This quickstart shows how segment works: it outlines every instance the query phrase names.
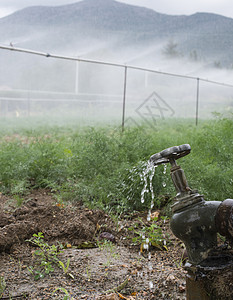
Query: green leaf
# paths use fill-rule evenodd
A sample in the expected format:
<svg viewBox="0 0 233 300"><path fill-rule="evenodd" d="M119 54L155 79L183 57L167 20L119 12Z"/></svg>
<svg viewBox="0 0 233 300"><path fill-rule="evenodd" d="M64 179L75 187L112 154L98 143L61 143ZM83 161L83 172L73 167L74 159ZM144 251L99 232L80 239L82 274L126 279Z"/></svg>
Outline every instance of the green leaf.
<svg viewBox="0 0 233 300"><path fill-rule="evenodd" d="M6 283L4 277L2 276L0 276L0 299L1 297L2 296L4 292L6 287Z"/></svg>
<svg viewBox="0 0 233 300"><path fill-rule="evenodd" d="M44 278L44 274L43 274L39 272L38 274L34 276L35 281L36 280L40 280L38 279Z"/></svg>
<svg viewBox="0 0 233 300"><path fill-rule="evenodd" d="M87 242L84 242L78 245L77 248L80 249L81 249L96 248L96 244L95 243L90 241L85 241Z"/></svg>

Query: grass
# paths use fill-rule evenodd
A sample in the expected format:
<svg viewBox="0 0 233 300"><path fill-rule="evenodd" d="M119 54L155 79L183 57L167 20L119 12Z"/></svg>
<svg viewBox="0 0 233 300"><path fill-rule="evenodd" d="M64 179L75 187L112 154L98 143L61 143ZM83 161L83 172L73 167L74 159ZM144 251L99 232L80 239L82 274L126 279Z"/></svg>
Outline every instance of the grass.
<svg viewBox="0 0 233 300"><path fill-rule="evenodd" d="M222 200L232 197L233 187L233 169L232 165L233 157L232 147L233 143L233 119L219 118L214 120L202 121L197 127L187 120L171 120L164 123L158 123L156 129L146 126L131 128L126 128L123 134L120 130L110 126L102 127L87 127L81 128L64 126L38 127L29 130L27 126L20 129L3 127L0 140L0 193L15 195L19 198L32 189L43 188L48 188L64 201L81 201L92 208L98 207L109 211L120 212L128 210L140 210L149 206L151 201L151 193L145 193L145 203L141 203L140 198L144 182L140 176L145 168L147 161L151 155L171 146L189 143L192 149L191 153L178 161L184 170L190 186L197 189L204 194L206 200ZM165 174L163 165L156 168L153 180L153 186L155 194L155 202L158 207L164 195L175 196L175 191L168 170Z"/></svg>
<svg viewBox="0 0 233 300"><path fill-rule="evenodd" d="M33 252L33 255L36 259L35 266L30 266L27 268L29 272L33 275L35 280L38 280L54 272L54 266L58 266L63 269L63 272L73 278L72 274L68 273L67 274L70 262L70 259L67 260L66 264L59 260L58 255L64 252L61 249L63 249L63 247L61 248L60 245L50 245L44 240L44 236L42 232L37 233L39 234L33 234L33 235L30 239L26 241L39 248Z"/></svg>

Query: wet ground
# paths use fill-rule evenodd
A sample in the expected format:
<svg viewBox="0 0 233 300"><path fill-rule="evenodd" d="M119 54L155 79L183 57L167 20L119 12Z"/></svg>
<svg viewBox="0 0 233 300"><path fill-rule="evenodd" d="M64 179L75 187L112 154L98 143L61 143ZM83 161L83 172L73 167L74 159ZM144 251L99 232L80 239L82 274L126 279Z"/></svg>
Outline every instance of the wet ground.
<svg viewBox="0 0 233 300"><path fill-rule="evenodd" d="M67 299L94 299L186 299L185 292L185 272L182 267L182 257L183 247L170 231L168 221L162 223L163 234L169 234L168 250L161 250L155 247L142 251L139 245L133 245L132 238L136 234L130 229L138 222L139 216L146 223L147 212L123 216L118 219L112 218L102 211L88 209L83 207L81 203L66 205L57 202L49 191L42 190L34 192L26 197L25 201L21 204L19 199L14 199L1 195L0 204L0 299ZM47 274L38 277L36 271L40 270L39 262L41 257L37 252L38 248L30 242L26 241L39 232L43 233L44 243L48 243L49 247L56 246L55 249L62 249L62 253L56 255L56 262L52 266L53 270L47 270ZM111 235L106 237L106 232ZM63 262L63 267L58 262Z"/></svg>

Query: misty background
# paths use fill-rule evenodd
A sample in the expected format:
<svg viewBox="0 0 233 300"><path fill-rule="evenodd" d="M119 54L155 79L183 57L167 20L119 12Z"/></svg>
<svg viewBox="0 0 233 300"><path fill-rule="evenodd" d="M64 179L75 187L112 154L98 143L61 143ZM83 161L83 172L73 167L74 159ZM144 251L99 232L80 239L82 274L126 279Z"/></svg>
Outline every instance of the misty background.
<svg viewBox="0 0 233 300"><path fill-rule="evenodd" d="M119 65L110 65L81 61L74 61L4 50L0 49L0 86L1 116L14 118L42 116L46 119L54 117L73 117L81 124L94 124L99 121L122 124L123 105L125 100L125 124L139 124L144 121L155 125L157 120L172 118L190 118L195 120L198 111L198 118L210 118L216 113L228 114L232 112L233 102L233 38L233 19L210 13L197 13L190 16L174 16L158 13L150 9L134 6L111 0L86 0L75 3L56 7L28 7L0 19L0 45L16 48L24 48L41 52L75 57L84 60L111 62ZM125 66L136 66L140 68L126 68Z"/></svg>

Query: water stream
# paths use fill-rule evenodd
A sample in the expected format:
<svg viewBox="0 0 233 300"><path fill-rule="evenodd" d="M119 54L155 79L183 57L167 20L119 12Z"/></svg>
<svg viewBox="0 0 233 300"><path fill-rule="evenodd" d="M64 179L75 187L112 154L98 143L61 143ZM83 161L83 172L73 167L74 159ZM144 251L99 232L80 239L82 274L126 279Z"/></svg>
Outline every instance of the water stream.
<svg viewBox="0 0 233 300"><path fill-rule="evenodd" d="M142 182L144 183L143 188L141 192L141 203L145 203L145 195L148 193L152 194L151 195L151 202L150 206L148 210L147 219L147 221L151 221L151 212L154 206L155 192L154 194L153 183L153 179L157 166L152 163L148 162L146 166L146 167L140 176ZM151 261L151 254L149 250L149 242L150 244L149 238L144 235L146 234L142 234L142 239L146 241L143 244L143 249L147 251L148 251L148 260L149 280L149 289L152 290L154 285L153 286L153 282L150 279L150 274L153 269L153 267ZM167 170L167 166L165 163L163 173L165 175ZM163 180L162 184L165 189L166 186L166 182L164 181Z"/></svg>

